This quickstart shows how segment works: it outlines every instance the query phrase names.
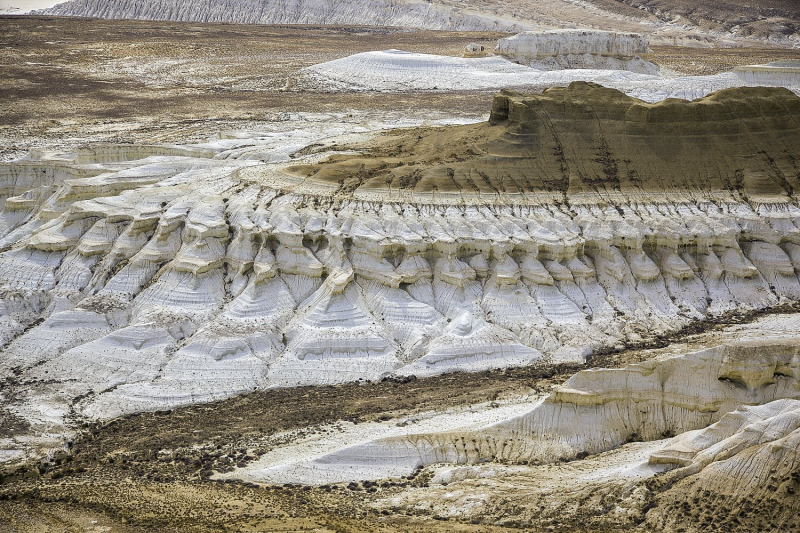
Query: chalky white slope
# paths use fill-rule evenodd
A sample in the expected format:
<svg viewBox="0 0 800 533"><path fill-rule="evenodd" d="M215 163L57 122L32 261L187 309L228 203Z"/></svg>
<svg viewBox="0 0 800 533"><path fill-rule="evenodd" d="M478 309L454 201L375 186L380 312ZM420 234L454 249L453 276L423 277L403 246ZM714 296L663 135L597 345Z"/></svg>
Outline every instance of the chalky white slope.
<svg viewBox="0 0 800 533"><path fill-rule="evenodd" d="M499 40L496 52L514 62L545 70L555 70L581 68L624 70L646 74L656 74L659 68L653 63L643 60L640 56L649 52L648 40L642 34L581 30L556 30L544 32L525 32Z"/></svg>
<svg viewBox="0 0 800 533"><path fill-rule="evenodd" d="M553 520L567 513L586 513L588 522L611 520L632 529L644 521L647 531L704 530L696 511L711 502L731 511L713 509L710 514L724 523L720 529L730 531L793 530L800 501L795 497L800 461L800 399L780 399L761 405L745 405L720 417L714 412L715 424L671 438L625 444L602 453L569 461L544 464L509 464L505 461L463 464L465 454L457 458L461 464L429 466L424 471L430 477L430 485L423 488L410 487L391 493L376 504L376 508L407 509L409 514L422 512L463 520L510 524ZM291 470L292 464L268 470L244 469L225 476L251 479ZM304 466L319 479L330 478L331 471L348 472L341 463L316 461L314 470ZM759 523L767 515L777 526ZM477 438L465 433L466 444ZM776 381L787 380L789 376L777 375ZM526 436L514 435L515 441Z"/></svg>
<svg viewBox="0 0 800 533"><path fill-rule="evenodd" d="M94 146L68 154L40 154L0 167L0 284L0 372L20 392L8 408L43 428L56 428L69 413L99 418L228 397L253 389L380 378L391 373L423 376L461 369L472 370L555 361L581 361L593 349L671 332L705 316L737 309L757 309L800 297L796 268L800 268L800 210L785 197L753 204L700 190L668 197L587 195L570 205L554 201L553 193L510 195L504 203L467 193L414 193L390 202L376 192L344 194L338 184L285 172L289 155L312 143L321 154L305 156L315 162L337 141L330 136L368 130L362 126L329 124L318 129L241 134L193 146Z"/></svg>
<svg viewBox="0 0 800 533"><path fill-rule="evenodd" d="M782 6L772 3L751 5L741 2L723 2L688 11L681 2L660 2L658 6L648 3L582 0L268 0L70 0L35 14L122 19L166 20L172 21L277 24L309 24L399 26L413 28L478 31L518 31L528 29L565 28L592 28L644 33L667 44L708 45L718 41L729 45L751 39L789 44L797 42L796 22L797 14L788 1Z"/></svg>
<svg viewBox="0 0 800 533"><path fill-rule="evenodd" d="M445 4L414 0L233 0L223 2L206 0L162 0L143 2L127 0L73 0L39 12L43 14L121 19L165 20L196 22L223 22L245 24L319 24L412 27L439 30L498 31L510 31L534 27L533 22L516 19L500 13L484 12ZM558 0L558 4L569 4Z"/></svg>
<svg viewBox="0 0 800 533"><path fill-rule="evenodd" d="M580 68L549 70L563 62L574 62L567 53L553 57L554 64L545 65L546 60L524 59L525 50L519 50L516 42L514 51L509 44L502 49L505 56L517 59L527 65L518 64L504 57L461 58L392 50L365 52L305 68L301 72L307 84L334 90L342 90L398 92L414 90L435 91L460 91L497 89L510 87L522 89L540 89L553 86L565 86L575 81L589 81L617 89L631 96L650 102L657 102L667 98L696 99L721 89L744 86L784 86L800 94L800 75L789 73L779 79L752 76L747 69L713 75L668 78L655 74L653 65L640 60L636 61L599 57L581 57ZM527 64L533 64L540 68L533 68Z"/></svg>
<svg viewBox="0 0 800 533"><path fill-rule="evenodd" d="M759 529L794 530L800 501L796 496L796 489L800 476L800 400L778 400L761 406L743 407L727 415L710 427L682 435L662 450L650 456L650 463L655 466L667 465L678 467L667 475L666 482L671 489L659 497L659 503L691 508L691 501L709 494L734 509L734 513L743 518L751 514L758 518L772 512L776 526L750 524L746 529ZM668 513L650 513L647 517L647 526L673 531L691 521L691 517Z"/></svg>
<svg viewBox="0 0 800 533"><path fill-rule="evenodd" d="M463 416L460 427L441 422L433 432L423 426L375 439L354 438L339 444L339 449L288 461L277 461L270 455L230 476L268 482L326 483L395 477L412 473L418 467L439 463L475 465L491 461L518 464L539 464L607 451L631 440L655 441L669 435L684 433L667 447L650 455L650 463L687 466L681 476L693 475L713 461L723 460L750 446L788 437L800 427L797 410L800 397L800 347L799 341L765 340L738 342L691 354L637 364L619 369L599 369L579 372L541 402L533 402L526 413L506 406L500 412L490 409L472 415L472 421ZM741 405L762 405L766 406L735 411ZM702 432L692 431L720 421ZM768 403L781 398L793 400ZM372 434L388 433L375 430Z"/></svg>

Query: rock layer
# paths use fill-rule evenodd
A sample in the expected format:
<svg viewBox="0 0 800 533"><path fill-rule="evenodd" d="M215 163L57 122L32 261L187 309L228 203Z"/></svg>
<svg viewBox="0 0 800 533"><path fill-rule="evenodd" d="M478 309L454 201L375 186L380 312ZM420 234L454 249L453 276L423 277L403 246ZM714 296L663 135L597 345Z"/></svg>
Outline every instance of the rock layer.
<svg viewBox="0 0 800 533"><path fill-rule="evenodd" d="M744 0L715 0L699 6L685 0L591 0L579 2L568 0L474 0L468 3L461 0L432 0L424 2L416 0L296 0L284 1L228 0L223 2L176 0L137 2L130 0L73 0L35 13L87 17L126 18L203 22L307 24L356 24L391 25L435 29L492 30L508 31L526 29L581 28L613 28L620 31L645 32L665 43L693 46L710 46L715 42L732 45L751 38L787 45L797 42L799 10L791 3L779 0L770 0L755 6Z"/></svg>
<svg viewBox="0 0 800 533"><path fill-rule="evenodd" d="M386 50L360 53L304 68L300 72L301 84L315 90L342 92L375 91L385 92L430 91L437 92L495 90L509 88L529 92L538 92L554 86L567 86L571 83L580 81L591 82L619 90L630 96L652 103L674 98L694 100L719 90L744 86L785 86L799 94L800 84L796 77L786 76L779 78L761 76L751 81L740 73L728 72L711 75L687 76L674 78L622 70L607 70L623 68L623 64L600 63L594 68L574 68L558 70L543 70L518 64L499 56L469 58L405 52L400 50Z"/></svg>
<svg viewBox="0 0 800 533"><path fill-rule="evenodd" d="M792 196L800 183L800 99L786 89L744 88L724 90L695 101L668 99L652 105L595 84L576 81L567 88L552 88L537 96L505 91L496 97L489 123L392 136L375 145L362 157L342 156L299 172L339 185L339 191L367 199L371 190L391 199L424 198L434 193L478 196L525 204L525 199L550 196L570 204L580 203L584 194L593 204L600 194L609 198L646 198L654 194L687 195L733 194L734 198L780 201Z"/></svg>
<svg viewBox="0 0 800 533"><path fill-rule="evenodd" d="M651 455L650 463L679 466L660 481L660 486L667 489L655 499L654 509L647 514L646 526L653 529L669 529L684 528L689 531L699 530L700 510L694 508L693 501L701 499L710 502L723 528L735 530L768 530L791 531L800 527L800 501L796 494L800 484L800 400L778 400L761 406L739 408L705 429L688 433L677 438L664 449ZM689 512L671 512L679 508Z"/></svg>
<svg viewBox="0 0 800 533"><path fill-rule="evenodd" d="M647 38L640 34L627 34L604 31L572 30L559 30L543 32L524 32L511 37L499 39L496 52L514 62L546 70L556 70L573 68L625 70L648 74L656 74L659 68L653 63L643 60L640 56L649 52Z"/></svg>
<svg viewBox="0 0 800 533"><path fill-rule="evenodd" d="M798 98L785 90L739 89L690 103L671 101L652 106L597 86L577 85L536 96L500 94L490 123L388 132L352 146L323 132L305 138L310 148L297 152L297 136L286 135L286 147L273 135L252 133L194 146L91 147L72 154L39 154L1 167L0 253L2 374L31 385L15 411L30 420L57 420L73 402L78 413L98 417L218 399L256 388L377 379L389 374L420 375L582 359L593 350L672 332L703 317L733 310L761 308L799 298L800 232L795 202ZM43 414L37 405L61 406Z"/></svg>
<svg viewBox="0 0 800 533"><path fill-rule="evenodd" d="M214 1L160 0L154 2L91 0L73 0L38 12L42 14L120 19L164 20L194 22L222 22L246 24L314 24L412 27L437 30L498 31L511 31L533 27L530 22L516 20L487 12L481 12L430 2L418 2L410 0L266 0L231 0L223 2Z"/></svg>
<svg viewBox="0 0 800 533"><path fill-rule="evenodd" d="M248 479L280 482L294 479L304 483L320 483L349 481L365 475L371 464L373 479L408 474L418 467L439 463L476 464L493 461L522 464L546 463L607 451L629 441L653 441L718 423L700 434L684 435L665 449L650 456L652 464L692 464L695 469L685 469L684 475L695 473L715 459L720 460L743 448L771 439L788 438L798 427L796 404L800 396L800 342L776 340L734 343L687 355L633 365L620 369L598 369L579 372L528 412L482 428L470 428L389 438L350 446L313 459L259 470L255 464L241 474ZM767 407L754 409L755 415L775 418L759 424L761 435L753 434L752 419L736 413L728 415L742 405L761 405L777 398L791 398L794 403L782 404L776 402ZM714 439L721 444L708 443Z"/></svg>
<svg viewBox="0 0 800 533"><path fill-rule="evenodd" d="M749 85L796 86L800 86L800 61L776 61L762 65L752 65L736 67L733 72L744 82Z"/></svg>

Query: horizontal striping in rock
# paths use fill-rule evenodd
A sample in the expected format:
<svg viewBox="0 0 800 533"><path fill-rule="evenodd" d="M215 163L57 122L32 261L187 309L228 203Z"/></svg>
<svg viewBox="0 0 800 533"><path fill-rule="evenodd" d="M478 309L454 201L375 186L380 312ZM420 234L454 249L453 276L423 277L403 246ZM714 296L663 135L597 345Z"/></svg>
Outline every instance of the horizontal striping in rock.
<svg viewBox="0 0 800 533"><path fill-rule="evenodd" d="M91 147L69 154L38 153L0 167L4 207L0 215L1 372L23 371L24 380L57 380L29 400L30 404L80 397L75 409L96 418L223 398L252 389L375 379L391 374L424 376L445 372L582 360L596 349L643 340L728 311L764 308L800 298L800 212L794 203L797 97L780 89L736 89L690 103L670 101L652 106L595 85L580 84L539 95L498 94L490 123L384 131L351 146L355 126L332 125L304 138L322 148L293 161L273 135L252 133L194 146ZM741 167L743 182L720 187ZM702 150L697 135L707 136L713 149ZM665 152L668 139L680 148Z"/></svg>

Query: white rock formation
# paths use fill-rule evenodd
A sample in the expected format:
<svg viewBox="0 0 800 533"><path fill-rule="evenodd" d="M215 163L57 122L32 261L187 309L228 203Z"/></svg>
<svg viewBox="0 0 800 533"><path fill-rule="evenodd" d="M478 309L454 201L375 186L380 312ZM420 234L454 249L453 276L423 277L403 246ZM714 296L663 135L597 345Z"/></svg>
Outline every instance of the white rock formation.
<svg viewBox="0 0 800 533"><path fill-rule="evenodd" d="M515 465L487 462L480 464L437 465L423 470L430 483L422 489L413 486L389 493L373 505L377 509L398 509L459 520L508 525L540 523L557 524L566 515L585 514L588 528L606 525L621 529L634 529L636 524L646 531L707 531L709 516L720 523L719 529L729 531L795 531L797 522L800 446L800 400L778 400L764 405L743 407L723 416L718 422L702 430L690 431L675 438L629 443L606 452L571 461L540 465ZM247 471L239 471L226 476L249 478Z"/></svg>
<svg viewBox="0 0 800 533"><path fill-rule="evenodd" d="M34 13L39 14L90 17L233 23L379 25L434 29L487 31L513 31L570 28L610 28L624 32L647 33L653 41L671 45L712 46L718 43L727 46L736 46L751 40L791 46L797 42L797 10L791 3L756 5L748 5L740 1L732 8L730 1L687 11L683 4L671 2L643 5L632 0L610 3L602 0L472 0L269 0L152 0L145 2L130 0L72 0ZM45 1L27 0L27 9L48 5Z"/></svg>
<svg viewBox="0 0 800 533"><path fill-rule="evenodd" d="M735 67L734 72L745 84L750 85L796 87L800 87L800 62L787 60L785 61L777 61L761 65L752 65Z"/></svg>
<svg viewBox="0 0 800 533"><path fill-rule="evenodd" d="M522 524L558 524L564 516L587 515L585 527L591 528L598 523L609 522L619 529L633 529L640 520L651 493L645 485L653 476L669 469L666 465L648 465L649 453L663 445L663 441L632 443L585 459L545 465L508 465L493 463L474 465L445 465L426 469L425 474L434 474L425 488L410 487L381 498L374 508L403 509L410 514L418 513L449 518L457 521L501 525L510 527Z"/></svg>
<svg viewBox="0 0 800 533"><path fill-rule="evenodd" d="M377 379L388 374L430 375L460 369L476 370L557 361L581 361L594 349L672 332L709 314L765 307L799 297L800 210L784 196L765 196L761 203L744 201L735 194L700 190L675 193L578 193L565 205L563 195L545 191L510 193L503 200L471 193L346 189L349 185L286 172L289 156L305 144L337 145L333 136L368 128L335 124L302 131L241 134L194 146L94 146L69 154L33 153L29 158L0 166L0 375L28 384L10 409L29 421L51 427L70 412L100 418L223 398L258 388ZM596 445L555 436L541 453L562 456ZM645 422L635 417L602 436L609 442L623 440ZM654 434L673 429L669 420L648 421ZM643 396L652 393L653 382L640 375ZM715 404L719 391L712 389L702 405ZM710 422L713 417L700 415L685 420ZM534 414L518 424L539 424ZM642 367L630 376L656 371ZM575 411L575 424L586 424Z"/></svg>
<svg viewBox="0 0 800 533"><path fill-rule="evenodd" d="M269 457L231 476L250 480L276 482L326 483L407 475L418 467L437 463L478 464L492 461L506 463L543 463L606 451L632 440L652 441L683 432L667 447L651 454L650 464L676 464L687 466L682 475L694 474L713 461L723 461L746 448L786 438L795 440L800 424L798 409L800 394L800 341L774 341L737 342L691 354L632 365L621 369L595 369L580 372L527 412L493 424L485 417L483 427L467 426L427 433L423 427L415 433L359 443L351 442L337 450L276 465ZM760 405L768 402L765 407L737 409L738 405ZM777 398L792 398L784 402L769 402ZM692 431L717 422L706 430Z"/></svg>
<svg viewBox="0 0 800 533"><path fill-rule="evenodd" d="M684 477L695 474L715 463L720 474L732 474L740 478L749 477L738 471L743 465L741 461L733 458L747 450L747 455L752 456L751 448L764 446L781 447L800 440L800 400L783 399L756 406L745 406L725 415L717 422L704 429L687 432L674 439L668 446L652 454L649 460L650 464L666 464L680 467L671 477ZM757 476L769 472L758 465L752 465L749 469L754 476L749 479L757 484Z"/></svg>
<svg viewBox="0 0 800 533"><path fill-rule="evenodd" d="M658 66L639 57L649 52L648 41L645 36L638 34L591 30L553 30L544 32L524 32L498 41L496 53L514 62L542 70L582 69L621 70L653 75L658 74Z"/></svg>
<svg viewBox="0 0 800 533"><path fill-rule="evenodd" d="M447 4L409 0L230 0L222 2L209 0L159 0L152 2L142 2L134 0L72 0L48 9L40 10L40 14L121 19L165 20L195 22L223 22L245 24L309 24L384 26L411 27L438 30L485 31L514 31L535 27L535 24L488 11L483 12Z"/></svg>
<svg viewBox="0 0 800 533"><path fill-rule="evenodd" d="M631 96L650 102L657 102L667 98L696 99L721 89L742 86L775 86L772 80L746 79L740 74L731 72L713 75L670 78L663 77L642 66L628 65L637 72L626 70L608 70L628 66L586 58L584 65L595 64L590 68L574 68L563 70L546 70L518 64L498 56L470 58L464 58L407 52L395 50L361 53L305 68L301 72L304 81L310 86L339 91L374 91L397 92L413 90L444 91L490 90L510 87L529 90L557 86L566 86L575 81L589 81L618 89ZM800 82L791 77L782 85L800 94Z"/></svg>

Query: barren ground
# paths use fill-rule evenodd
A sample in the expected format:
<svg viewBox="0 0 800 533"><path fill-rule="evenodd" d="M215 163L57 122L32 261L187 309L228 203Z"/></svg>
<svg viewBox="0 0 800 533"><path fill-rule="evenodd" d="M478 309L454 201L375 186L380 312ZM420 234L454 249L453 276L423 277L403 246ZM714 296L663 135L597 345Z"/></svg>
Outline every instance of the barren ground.
<svg viewBox="0 0 800 533"><path fill-rule="evenodd" d="M450 375L411 381L263 391L221 402L158 413L145 413L84 428L67 451L46 462L7 469L0 483L0 531L508 531L514 528L446 521L437 515L370 506L374 502L428 482L424 472L412 478L351 486L307 487L261 487L212 481L209 475L251 461L280 442L277 434L300 436L334 423L385 420L403 414L503 400L550 389L580 368L564 366ZM205 138L212 130L253 127L291 112L373 114L377 112L401 116L483 116L491 104L491 93L334 94L292 84L292 75L298 68L367 50L397 48L413 51L458 55L468 41L492 45L499 35L340 28L269 27L0 17L0 159L19 156L32 147L69 147L89 141L140 142L176 142ZM800 57L800 51L760 49L690 49L655 46L651 59L672 70L692 74L720 72L737 65ZM593 357L586 366L617 366L652 357L664 351L697 349L715 341L731 323L753 318L739 315L639 347ZM592 529L577 515L563 519L558 528L576 531L615 530L614 526ZM1 430L13 430L18 422L0 414Z"/></svg>
<svg viewBox="0 0 800 533"><path fill-rule="evenodd" d="M798 312L798 306L787 306L760 313L734 315L691 327L670 337L655 339L645 344L594 356L584 365L566 365L451 374L430 378L263 391L223 401L162 412L135 414L97 425L85 425L68 448L48 461L6 468L0 480L0 531L80 531L109 526L113 532L174 531L510 531L516 528L464 523L408 507L399 509L388 503L395 496L416 492L417 499L427 490L429 475L424 471L407 478L347 485L259 487L253 484L212 481L209 476L247 464L273 448L348 423L375 422L427 411L509 400L547 391L581 368L621 366L662 355L701 349L723 341L737 327L765 314ZM618 530L614 525L588 526L582 513L562 513L575 504L566 493L563 503L556 502L556 520L540 524L543 532L555 526L581 532ZM562 475L545 466L545 473L522 476L518 483L537 485ZM514 496L509 496L508 507L495 509L496 516L486 519L503 519L513 525ZM609 495L619 487L602 487ZM570 469L581 472L582 464ZM531 532L530 524L519 527Z"/></svg>
<svg viewBox="0 0 800 533"><path fill-rule="evenodd" d="M30 148L67 148L89 141L128 142L178 142L204 139L217 130L252 128L294 112L326 113L341 112L362 116L379 114L402 117L485 116L492 103L492 93L329 93L316 87L298 86L294 74L303 67L365 51L395 48L410 51L459 56L467 43L478 42L492 49L501 33L414 32L392 29L271 26L248 26L137 21L116 21L0 16L0 160L22 156ZM800 50L758 48L726 49L653 47L652 59L668 71L689 74L709 74L728 70L737 65L754 64L780 59L800 59Z"/></svg>

